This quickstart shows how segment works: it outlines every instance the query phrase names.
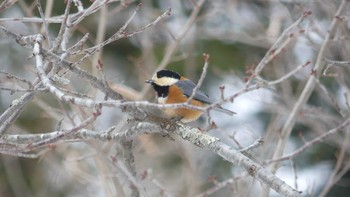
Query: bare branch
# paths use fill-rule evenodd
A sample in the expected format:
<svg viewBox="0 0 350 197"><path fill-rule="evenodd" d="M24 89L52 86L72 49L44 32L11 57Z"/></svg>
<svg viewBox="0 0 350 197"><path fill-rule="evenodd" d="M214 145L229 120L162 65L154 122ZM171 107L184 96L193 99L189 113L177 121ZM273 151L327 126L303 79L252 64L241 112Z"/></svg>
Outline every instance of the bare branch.
<svg viewBox="0 0 350 197"><path fill-rule="evenodd" d="M350 118L349 118L336 128L332 129L320 136L306 143L301 147L293 152L282 157L276 158L266 161L266 163L270 164L270 163L283 161L284 160L292 159L298 156L306 150L312 146L323 141L324 141L325 138L340 131L344 128L350 124Z"/></svg>
<svg viewBox="0 0 350 197"><path fill-rule="evenodd" d="M340 21L335 17L334 17L328 30L320 50L318 53L316 61L313 70L315 73L311 74L298 100L289 114L288 118L285 123L281 132L281 137L278 142L275 153L274 152L273 159L281 157L286 143L295 124L296 120L297 114L302 106L306 103L315 87L316 79L320 76L320 72L322 71L324 66L322 63L326 50L329 46L329 43L335 32L337 25ZM345 9L348 1L347 0L343 0L339 6L335 16L341 15ZM276 161L271 167L272 172L275 173L279 164Z"/></svg>
<svg viewBox="0 0 350 197"><path fill-rule="evenodd" d="M241 179L247 176L247 175L245 172L244 174L236 177L230 178L221 182L216 181L214 182L214 186L203 192L196 196L197 197L205 197L209 196L219 190L234 184L236 182L240 179Z"/></svg>
<svg viewBox="0 0 350 197"><path fill-rule="evenodd" d="M192 91L192 93L189 98L187 102L188 105L192 100L193 98L196 94L198 90L201 86L203 82L207 72L207 67L208 69L210 55L204 53L203 55L205 62L205 64L204 64L202 73L195 87Z"/></svg>
<svg viewBox="0 0 350 197"><path fill-rule="evenodd" d="M53 47L52 46L52 44L51 41L52 43L50 32L49 34L48 26L45 19L45 15L42 9L41 4L39 0L36 0L36 5L39 11L39 13L42 19L44 28L46 33L46 35L48 42L49 48Z"/></svg>
<svg viewBox="0 0 350 197"><path fill-rule="evenodd" d="M192 128L188 126L176 124L168 122L165 128L160 127L158 123L144 124L146 123L139 123L135 128L143 133L153 132L166 133L170 132L178 135L184 139L198 146L203 147L210 150L219 155L226 160L232 163L240 166L246 170L250 176L257 178L261 182L268 185L272 188L277 192L285 196L300 196L299 192L293 189L260 165L254 162L242 154L238 151L233 149L224 143L219 141L219 139L208 135L201 132L196 128ZM94 139L105 140L115 140L121 134L111 134L111 132L106 132L102 133L90 132L85 130L81 132L77 132L74 136L75 138L80 137L84 138L89 137L93 137ZM11 140L19 140L18 135L4 135L1 139L7 142L14 142ZM42 134L32 134L23 139L28 140L28 138L35 138L42 137ZM129 135L128 132L132 131L133 135L136 135L133 129L125 132L125 135ZM43 135L49 136L49 134L45 134ZM57 136L57 133L52 134Z"/></svg>
<svg viewBox="0 0 350 197"><path fill-rule="evenodd" d="M286 46L298 35L305 32L301 31L293 32L293 29L299 25L305 18L311 15L311 11L306 11L300 16L301 17L297 20L290 26L285 30L283 32L266 54L260 62L256 67L253 74L252 75L248 80L246 83L246 87L250 87L249 86L254 78L260 75L261 72L266 65L285 49Z"/></svg>
<svg viewBox="0 0 350 197"><path fill-rule="evenodd" d="M264 139L260 138L261 139L258 139L252 144L239 150L241 152L246 152L252 149L254 149L260 146L264 143Z"/></svg>

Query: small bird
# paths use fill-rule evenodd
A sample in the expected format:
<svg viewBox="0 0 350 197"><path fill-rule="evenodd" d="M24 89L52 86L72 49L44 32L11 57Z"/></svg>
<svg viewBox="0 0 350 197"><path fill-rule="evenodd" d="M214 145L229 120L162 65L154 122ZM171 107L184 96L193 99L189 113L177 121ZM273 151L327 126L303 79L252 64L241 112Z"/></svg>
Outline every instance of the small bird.
<svg viewBox="0 0 350 197"><path fill-rule="evenodd" d="M193 90L196 86L196 84L190 80L184 77L173 71L167 70L160 70L150 79L145 81L145 83L150 83L157 94L158 103L163 104L169 104L184 103L188 101L192 94ZM168 117L177 119L185 123L191 122L197 120L204 112L185 108L172 108L170 109L164 109L165 113ZM197 89L193 98L190 103L190 104L195 106L204 107L215 102L206 94L202 90ZM235 112L222 108L220 106L214 109L220 111L232 116Z"/></svg>

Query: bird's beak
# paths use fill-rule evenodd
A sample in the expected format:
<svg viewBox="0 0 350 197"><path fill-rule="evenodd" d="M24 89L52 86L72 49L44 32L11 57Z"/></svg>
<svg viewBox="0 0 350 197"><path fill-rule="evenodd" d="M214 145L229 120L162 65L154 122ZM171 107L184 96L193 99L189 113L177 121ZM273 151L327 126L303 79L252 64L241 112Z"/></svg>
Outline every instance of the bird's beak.
<svg viewBox="0 0 350 197"><path fill-rule="evenodd" d="M146 83L150 83L150 84L154 83L154 80L150 79L149 79L144 82Z"/></svg>

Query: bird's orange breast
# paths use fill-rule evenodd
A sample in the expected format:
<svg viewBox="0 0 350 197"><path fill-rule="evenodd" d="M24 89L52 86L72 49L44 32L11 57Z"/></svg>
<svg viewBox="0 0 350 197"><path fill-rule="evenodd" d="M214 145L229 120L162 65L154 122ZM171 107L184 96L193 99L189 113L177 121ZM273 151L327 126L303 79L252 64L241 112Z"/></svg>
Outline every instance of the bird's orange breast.
<svg viewBox="0 0 350 197"><path fill-rule="evenodd" d="M169 117L176 118L180 118L182 122L190 122L195 120L199 118L203 112L195 110L193 110L185 108L174 108L170 109L166 109L165 112ZM181 89L173 85L169 87L169 91L167 99L165 103L170 104L183 103L188 101L188 97L182 93ZM201 107L205 106L205 104L194 99L192 99L191 104L192 105Z"/></svg>

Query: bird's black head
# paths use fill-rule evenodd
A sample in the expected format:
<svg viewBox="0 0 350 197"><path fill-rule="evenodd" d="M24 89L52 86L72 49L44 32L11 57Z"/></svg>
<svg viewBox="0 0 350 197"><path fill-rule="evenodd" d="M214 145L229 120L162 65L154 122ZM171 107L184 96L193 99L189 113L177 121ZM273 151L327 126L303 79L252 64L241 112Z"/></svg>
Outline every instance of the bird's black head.
<svg viewBox="0 0 350 197"><path fill-rule="evenodd" d="M173 71L167 70L161 70L156 73L158 79L165 77L172 78L180 80L181 76L177 73Z"/></svg>

